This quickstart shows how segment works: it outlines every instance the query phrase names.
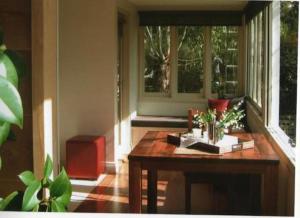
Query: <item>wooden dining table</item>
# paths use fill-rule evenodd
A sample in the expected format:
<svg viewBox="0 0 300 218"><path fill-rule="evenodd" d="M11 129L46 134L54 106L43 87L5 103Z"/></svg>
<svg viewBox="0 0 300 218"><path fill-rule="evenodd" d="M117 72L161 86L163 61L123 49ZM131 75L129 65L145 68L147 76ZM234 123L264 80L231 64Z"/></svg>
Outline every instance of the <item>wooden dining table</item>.
<svg viewBox="0 0 300 218"><path fill-rule="evenodd" d="M244 140L254 140L254 148L217 155L181 154L174 153L177 146L167 143L167 135L171 132L165 131L149 131L134 148L128 156L129 164L129 209L131 213L142 213L142 170L147 170L147 213L157 213L157 172L161 170L166 171L177 171L197 173L219 173L242 174L260 174L261 182L261 207L262 215L276 215L277 206L278 176L279 158L264 135L259 133L240 133L232 134Z"/></svg>

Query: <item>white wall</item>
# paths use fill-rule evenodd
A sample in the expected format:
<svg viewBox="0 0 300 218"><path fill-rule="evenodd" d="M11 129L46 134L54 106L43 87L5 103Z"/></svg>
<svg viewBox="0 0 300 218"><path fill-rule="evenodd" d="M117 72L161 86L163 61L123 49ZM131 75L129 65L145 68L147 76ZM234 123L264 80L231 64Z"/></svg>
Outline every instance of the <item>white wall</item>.
<svg viewBox="0 0 300 218"><path fill-rule="evenodd" d="M105 135L107 140L106 153L106 158L108 162L114 162L114 139L116 80L117 64L117 30L116 1L112 0L60 0L59 5L59 93L59 131L61 158L63 164L65 161L65 143L67 139L78 134L88 134Z"/></svg>

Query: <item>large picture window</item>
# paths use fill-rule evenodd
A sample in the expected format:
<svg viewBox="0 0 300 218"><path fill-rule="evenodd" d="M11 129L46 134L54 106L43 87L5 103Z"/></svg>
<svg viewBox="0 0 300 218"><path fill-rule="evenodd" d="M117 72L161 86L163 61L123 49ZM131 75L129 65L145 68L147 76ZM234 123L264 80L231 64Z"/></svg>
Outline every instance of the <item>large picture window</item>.
<svg viewBox="0 0 300 218"><path fill-rule="evenodd" d="M207 97L218 93L220 98L227 97L227 98L237 96L238 80L239 32L239 28L235 26L213 26L209 27L205 26L143 26L142 31L143 43L142 48L143 60L141 60L143 72L143 92L150 96L170 97L175 98L188 95L198 99L202 97ZM211 82L207 79L212 77L212 86L204 85ZM211 69L207 71L209 62ZM209 91L207 87L212 87ZM207 96L203 96L204 92Z"/></svg>

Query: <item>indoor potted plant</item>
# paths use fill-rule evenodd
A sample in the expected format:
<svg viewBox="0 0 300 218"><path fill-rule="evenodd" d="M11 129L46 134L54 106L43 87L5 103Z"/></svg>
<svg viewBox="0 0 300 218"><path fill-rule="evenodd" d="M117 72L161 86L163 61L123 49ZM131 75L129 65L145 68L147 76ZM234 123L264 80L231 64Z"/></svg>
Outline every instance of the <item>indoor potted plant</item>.
<svg viewBox="0 0 300 218"><path fill-rule="evenodd" d="M44 167L44 175L42 179L38 180L31 171L26 171L20 174L19 177L26 187L25 191L15 191L9 195L5 199L0 198L0 211L4 210L23 211L47 211L60 212L65 211L70 201L72 190L70 181L64 169L60 173L57 177L52 180L50 176L53 170L53 164L51 159L48 155ZM21 98L18 89L19 76L24 70L22 59L19 58L17 54L12 51L7 49L3 42L3 35L0 30L0 103L0 146L4 144L10 134L10 125L16 125L22 128L23 124L23 110ZM45 195L46 191L47 188L49 195ZM1 167L1 157L0 159L0 169Z"/></svg>

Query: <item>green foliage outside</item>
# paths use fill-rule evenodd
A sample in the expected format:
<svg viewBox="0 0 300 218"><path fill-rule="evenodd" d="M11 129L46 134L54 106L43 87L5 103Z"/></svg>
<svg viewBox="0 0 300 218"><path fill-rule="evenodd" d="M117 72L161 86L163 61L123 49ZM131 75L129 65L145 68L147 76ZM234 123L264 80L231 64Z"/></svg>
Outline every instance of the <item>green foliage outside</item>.
<svg viewBox="0 0 300 218"><path fill-rule="evenodd" d="M286 1L281 3L281 27L280 50L280 126L291 138L295 140L296 130L296 122L295 117L296 113L297 89L297 63L298 35L298 24L299 2L294 2ZM285 122L286 118L290 116L295 118L286 122ZM289 125L283 125L285 123L289 123Z"/></svg>
<svg viewBox="0 0 300 218"><path fill-rule="evenodd" d="M238 54L238 31L237 27L223 26L218 27L212 27L212 38L211 36L212 44L212 93L218 93L218 98L224 98L227 93L228 97L232 97L236 95L237 83L237 76Z"/></svg>
<svg viewBox="0 0 300 218"><path fill-rule="evenodd" d="M145 92L160 92L167 93L169 92L170 80L170 27L165 27L157 26L159 27L150 26L146 26L144 33L144 42L145 64L144 74L145 82Z"/></svg>
<svg viewBox="0 0 300 218"><path fill-rule="evenodd" d="M297 81L297 56L298 34L298 2L285 2L281 2L281 20L280 57L280 86L281 100L288 99L290 107L286 107L283 103L281 109L281 114L287 114L296 112L296 103Z"/></svg>
<svg viewBox="0 0 300 218"><path fill-rule="evenodd" d="M171 57L177 56L177 63L175 63L178 72L177 85L177 89L178 93L199 93L203 87L204 71L204 55L205 51L204 34L204 27L200 26L175 26L176 35L176 39L171 42L171 26L146 26L144 30L144 44L145 64L144 72L145 92L151 92L170 93L170 83L172 71L171 66ZM232 27L223 26L219 27L212 27L211 34L211 38L206 40L211 40L212 44L212 93L218 92L219 97L224 97L226 93L232 96L236 94L237 82L238 39L238 31L237 27ZM171 44L175 43L177 54L171 54Z"/></svg>
<svg viewBox="0 0 300 218"><path fill-rule="evenodd" d="M177 49L178 55L178 93L199 93L203 86L204 66L203 67L204 57L204 28L199 26L183 26L177 27L178 37Z"/></svg>

